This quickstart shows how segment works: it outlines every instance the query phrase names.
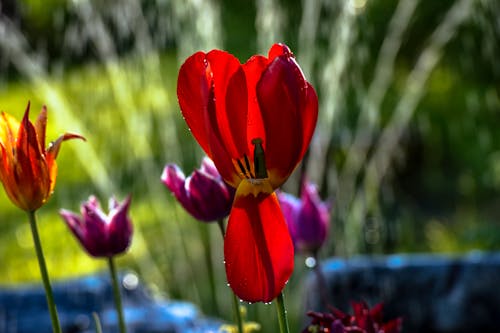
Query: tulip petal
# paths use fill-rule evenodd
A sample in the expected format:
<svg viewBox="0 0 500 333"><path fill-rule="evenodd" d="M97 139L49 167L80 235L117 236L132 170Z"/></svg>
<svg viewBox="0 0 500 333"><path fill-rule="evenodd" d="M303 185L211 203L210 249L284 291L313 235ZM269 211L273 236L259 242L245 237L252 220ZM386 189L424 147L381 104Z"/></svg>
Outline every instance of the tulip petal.
<svg viewBox="0 0 500 333"><path fill-rule="evenodd" d="M11 201L23 209L25 209L25 204L21 197L22 192L20 191L13 175L14 169L12 153L12 150L8 150L1 144L0 146L2 154L1 153L0 174L0 178L6 192Z"/></svg>
<svg viewBox="0 0 500 333"><path fill-rule="evenodd" d="M184 174L178 166L174 164L168 164L164 169L161 178L162 181L172 193L179 202L184 208L187 211L196 218L200 217L199 216L198 212L193 205L186 188L186 179Z"/></svg>
<svg viewBox="0 0 500 333"><path fill-rule="evenodd" d="M257 55L250 58L243 66L247 82L248 92L248 109L247 132L247 143L249 146L249 151L252 152L249 158L253 159L253 149L252 140L256 138L265 138L265 133L264 126L259 104L258 105L256 90L255 88L262 74L266 68L269 62L268 59L262 56Z"/></svg>
<svg viewBox="0 0 500 333"><path fill-rule="evenodd" d="M322 202L319 196L316 186L307 182L303 185L301 199L302 205L295 222L295 229L297 236L297 240L296 245L299 250L315 252L321 247L326 240L329 226L330 214L328 205Z"/></svg>
<svg viewBox="0 0 500 333"><path fill-rule="evenodd" d="M210 175L215 178L219 178L220 176L220 174L215 166L215 165L211 159L205 156L202 160L201 166L200 167L200 171L201 171Z"/></svg>
<svg viewBox="0 0 500 333"><path fill-rule="evenodd" d="M300 212L301 204L300 200L292 195L284 192L279 192L277 195L285 220L287 224L290 235L295 247L297 239L297 220L299 212Z"/></svg>
<svg viewBox="0 0 500 333"><path fill-rule="evenodd" d="M207 62L205 53L201 52L197 52L191 56L184 62L179 71L177 85L177 95L182 114L193 135L207 155L211 158L212 154L209 145L209 141L207 125L207 111L209 100L209 93L210 83L207 77Z"/></svg>
<svg viewBox="0 0 500 333"><path fill-rule="evenodd" d="M57 174L57 166L56 159L58 155L62 142L72 139L80 139L86 141L84 137L80 135L71 133L65 133L53 142L51 142L47 150L45 156L47 167L49 173L50 185L49 193L53 192L55 186Z"/></svg>
<svg viewBox="0 0 500 333"><path fill-rule="evenodd" d="M191 200L196 209L199 213L198 216L194 216L199 220L207 222L219 220L227 216L230 211L232 203L230 199L232 194L223 182L199 170L195 170L192 175L188 179L188 183L187 185Z"/></svg>
<svg viewBox="0 0 500 333"><path fill-rule="evenodd" d="M216 130L220 136L220 141L224 143L226 150L233 159L237 159L241 157L245 154L249 155L246 137L247 127L247 110L248 90L246 83L245 73L238 59L232 55L226 52L218 50L208 52L207 57L212 75L215 101L214 117L210 114L211 128Z"/></svg>
<svg viewBox="0 0 500 333"><path fill-rule="evenodd" d="M270 302L282 291L293 270L294 254L293 245L283 216L275 194L241 195L237 193L230 216L224 243L224 253L227 278L231 288L240 299L250 302Z"/></svg>
<svg viewBox="0 0 500 333"><path fill-rule="evenodd" d="M239 61L233 56L221 51L213 51L208 54L198 52L189 57L180 68L177 86L177 94L181 111L190 130L208 157L212 159L223 178L234 187L238 186L239 180L232 163L232 158L236 153L236 147L231 137L231 133L224 129L221 132L218 118L225 119L224 126L229 126L227 117L225 115L224 90L230 77L240 66ZM211 67L215 67L223 71L215 76ZM217 101L215 85L220 96ZM213 64L209 63L208 57L212 58ZM223 135L226 139L230 146L226 145ZM232 156L228 149L232 149Z"/></svg>
<svg viewBox="0 0 500 333"><path fill-rule="evenodd" d="M12 146L11 144L15 142L15 136L17 133L20 126L20 123L13 117L11 115L1 111L0 115L1 119L0 120L0 143L5 147L7 151L12 151Z"/></svg>
<svg viewBox="0 0 500 333"><path fill-rule="evenodd" d="M69 228L82 244L86 242L85 237L85 230L84 223L80 216L71 211L63 209L59 211L60 215L65 221Z"/></svg>
<svg viewBox="0 0 500 333"><path fill-rule="evenodd" d="M18 189L23 193L22 198L22 205L24 210L34 210L40 207L49 196L50 192L50 176L45 158L42 154L34 126L29 120L29 103L28 108L25 113L17 135L15 163L15 169L14 174Z"/></svg>
<svg viewBox="0 0 500 333"><path fill-rule="evenodd" d="M273 45L272 45L268 52L268 57L270 62L274 60L277 57L282 56L293 57L293 53L292 52L288 46L282 43L277 43Z"/></svg>
<svg viewBox="0 0 500 333"><path fill-rule="evenodd" d="M302 138L302 146L300 152L300 159L302 159L306 152L308 148L314 132L316 126L318 115L318 98L316 93L314 89L311 84L307 83L306 95L305 105L301 109Z"/></svg>
<svg viewBox="0 0 500 333"><path fill-rule="evenodd" d="M108 257L118 253L122 253L126 251L130 244L133 230L132 224L128 216L128 211L132 197L128 196L124 201L113 209L109 211L108 218L108 238L107 247Z"/></svg>
<svg viewBox="0 0 500 333"><path fill-rule="evenodd" d="M83 245L90 255L97 257L106 256L108 252L107 244L108 240L107 233L107 215L102 211L98 205L97 206L91 203L84 203L81 208L82 212L82 218L85 223L85 235Z"/></svg>
<svg viewBox="0 0 500 333"><path fill-rule="evenodd" d="M279 187L288 177L302 158L302 152L306 139L304 135L302 126L303 108L307 105L308 97L308 84L295 60L290 56L279 56L269 65L263 74L257 86L257 95L265 127L266 137L264 141L264 148L271 181L274 188Z"/></svg>
<svg viewBox="0 0 500 333"><path fill-rule="evenodd" d="M45 153L46 128L47 120L47 110L46 106L43 106L41 111L38 116L36 121L35 126L37 136L40 150L44 153Z"/></svg>

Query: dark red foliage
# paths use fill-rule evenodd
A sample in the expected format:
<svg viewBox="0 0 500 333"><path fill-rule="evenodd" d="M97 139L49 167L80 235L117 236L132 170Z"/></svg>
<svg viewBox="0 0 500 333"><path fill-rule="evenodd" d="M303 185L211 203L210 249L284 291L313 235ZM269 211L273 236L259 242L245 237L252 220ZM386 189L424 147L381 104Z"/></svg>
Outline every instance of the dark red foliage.
<svg viewBox="0 0 500 333"><path fill-rule="evenodd" d="M370 309L365 301L355 302L354 300L351 304L353 311L353 315L349 315L334 307L330 307L330 312L318 312L310 311L306 314L311 318L311 322L301 333L393 333L400 333L402 326L402 318L397 318L384 323L383 320L383 303L379 303Z"/></svg>

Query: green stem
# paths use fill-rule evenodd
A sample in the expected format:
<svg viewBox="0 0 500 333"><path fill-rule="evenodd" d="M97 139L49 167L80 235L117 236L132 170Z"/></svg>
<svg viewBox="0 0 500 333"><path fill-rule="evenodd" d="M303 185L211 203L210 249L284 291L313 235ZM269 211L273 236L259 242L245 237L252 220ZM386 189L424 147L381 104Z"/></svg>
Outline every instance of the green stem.
<svg viewBox="0 0 500 333"><path fill-rule="evenodd" d="M102 331L102 327L98 314L96 312L92 312L92 315L95 323L96 329L96 333L103 333Z"/></svg>
<svg viewBox="0 0 500 333"><path fill-rule="evenodd" d="M213 311L213 314L218 315L220 314L219 309L217 298L217 290L215 280L215 275L213 263L212 258L212 243L211 239L210 230L204 225L202 225L200 230L202 238L202 241L204 249L205 261L207 266L208 278L212 301L211 307L211 311Z"/></svg>
<svg viewBox="0 0 500 333"><path fill-rule="evenodd" d="M243 324L239 303L237 296L233 293L232 292L233 298L233 306L236 319L237 329L238 327L238 333L244 333Z"/></svg>
<svg viewBox="0 0 500 333"><path fill-rule="evenodd" d="M53 328L53 333L60 333L62 332L53 295L52 288L50 282L42 248L38 232L36 220L35 211L29 211L28 213L34 244L44 288L49 311Z"/></svg>
<svg viewBox="0 0 500 333"><path fill-rule="evenodd" d="M223 238L224 240L225 234L225 228L223 219L219 219L217 223L220 231Z"/></svg>
<svg viewBox="0 0 500 333"><path fill-rule="evenodd" d="M108 259L108 264L112 281L113 290L116 309L118 317L120 332L122 333L126 333L126 327L124 318L122 302L121 298L120 289L117 276L116 268L114 260L111 255Z"/></svg>
<svg viewBox="0 0 500 333"><path fill-rule="evenodd" d="M236 319L237 329L238 327L238 333L244 333L244 327L242 318L238 299L236 295L231 291L233 300L233 306L234 312ZM218 223L219 229L224 240L225 234L225 230L224 223L223 219L219 219L217 223Z"/></svg>
<svg viewBox="0 0 500 333"><path fill-rule="evenodd" d="M280 330L281 333L289 333L289 329L287 315L286 307L285 306L283 292L281 292L276 299L276 302L278 315Z"/></svg>

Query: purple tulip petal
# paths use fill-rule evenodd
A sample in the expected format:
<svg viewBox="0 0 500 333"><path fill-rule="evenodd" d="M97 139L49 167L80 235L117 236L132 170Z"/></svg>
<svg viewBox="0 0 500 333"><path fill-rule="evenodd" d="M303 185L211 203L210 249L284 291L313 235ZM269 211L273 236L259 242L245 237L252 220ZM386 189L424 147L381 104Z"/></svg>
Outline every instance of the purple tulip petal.
<svg viewBox="0 0 500 333"><path fill-rule="evenodd" d="M193 215L197 215L197 210L193 206L188 193L186 184L188 181L182 171L177 165L173 164L168 164L164 169L161 178L162 181L172 193L174 196L189 213Z"/></svg>
<svg viewBox="0 0 500 333"><path fill-rule="evenodd" d="M199 220L208 222L218 220L228 215L230 211L232 202L229 192L225 184L221 181L206 173L196 169L189 178L188 187L192 206L196 208L197 216L194 216Z"/></svg>
<svg viewBox="0 0 500 333"><path fill-rule="evenodd" d="M229 214L234 196L235 190L224 182L211 160L205 157L202 162L200 169L194 171L187 179L181 169L176 164L169 164L165 167L161 177L162 181L172 193L187 212L200 221L209 222L215 221L225 217Z"/></svg>
<svg viewBox="0 0 500 333"><path fill-rule="evenodd" d="M109 212L108 239L108 252L111 254L121 253L125 251L129 246L133 230L132 225L128 216L128 211L131 200L131 196L128 196L121 205L115 206L116 208Z"/></svg>
<svg viewBox="0 0 500 333"><path fill-rule="evenodd" d="M202 161L201 168L200 166L200 171L204 172L210 175L215 178L221 178L220 174L215 166L215 165L211 159L205 156Z"/></svg>
<svg viewBox="0 0 500 333"><path fill-rule="evenodd" d="M83 243L85 240L85 231L84 227L85 227L84 223L80 216L79 216L73 212L69 211L70 210L61 209L59 213L75 236Z"/></svg>
<svg viewBox="0 0 500 333"><path fill-rule="evenodd" d="M278 199L290 233L292 240L295 246L297 239L297 220L300 208L301 208L301 203L299 199L290 194L280 191L278 194Z"/></svg>

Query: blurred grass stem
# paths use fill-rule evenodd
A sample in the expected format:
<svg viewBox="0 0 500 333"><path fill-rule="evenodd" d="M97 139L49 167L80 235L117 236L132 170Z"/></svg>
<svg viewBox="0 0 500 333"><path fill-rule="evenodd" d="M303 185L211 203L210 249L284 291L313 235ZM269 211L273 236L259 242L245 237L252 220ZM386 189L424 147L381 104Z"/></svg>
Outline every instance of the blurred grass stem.
<svg viewBox="0 0 500 333"><path fill-rule="evenodd" d="M108 264L112 281L113 291L116 309L118 318L120 333L126 333L126 327L124 318L122 301L120 291L114 259L111 255L108 259Z"/></svg>
<svg viewBox="0 0 500 333"><path fill-rule="evenodd" d="M51 286L46 265L38 231L36 221L35 211L29 211L28 213L30 224L32 234L38 261L41 275L45 291L45 293L54 333L62 333L59 320Z"/></svg>
<svg viewBox="0 0 500 333"><path fill-rule="evenodd" d="M98 314L96 312L92 312L92 315L94 320L96 331L96 333L103 333L102 331L102 327Z"/></svg>

